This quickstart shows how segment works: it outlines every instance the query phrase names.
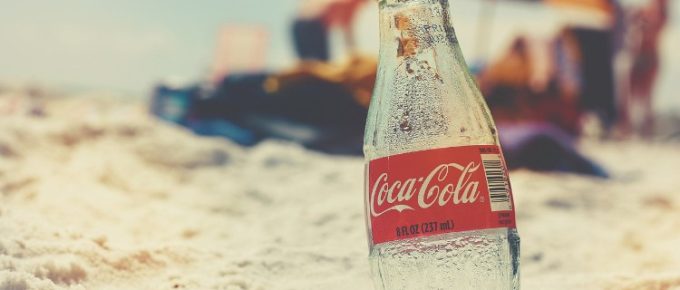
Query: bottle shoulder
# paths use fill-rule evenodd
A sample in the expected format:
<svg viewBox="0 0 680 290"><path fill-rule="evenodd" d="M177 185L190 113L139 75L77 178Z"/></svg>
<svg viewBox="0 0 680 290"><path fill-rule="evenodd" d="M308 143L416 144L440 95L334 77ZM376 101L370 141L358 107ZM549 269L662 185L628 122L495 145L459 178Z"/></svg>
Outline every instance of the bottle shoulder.
<svg viewBox="0 0 680 290"><path fill-rule="evenodd" d="M420 71L411 74L405 64L391 71L379 74L370 107L365 134L364 151L367 157L381 157L431 148L439 148L474 145L498 145L497 131L485 102L474 81L470 81L466 74L445 73L446 68L437 70L419 67Z"/></svg>

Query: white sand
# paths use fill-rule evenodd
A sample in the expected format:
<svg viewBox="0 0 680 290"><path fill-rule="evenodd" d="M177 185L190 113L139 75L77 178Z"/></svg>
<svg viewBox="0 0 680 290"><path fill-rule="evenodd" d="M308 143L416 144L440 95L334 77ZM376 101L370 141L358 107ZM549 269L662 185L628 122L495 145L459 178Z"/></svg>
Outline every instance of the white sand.
<svg viewBox="0 0 680 290"><path fill-rule="evenodd" d="M269 142L252 149L243 149L225 140L201 138L147 117L140 105L80 98L49 101L45 119L25 115L26 103L6 112L11 93L0 94L0 147L0 289L278 289L371 290L363 214L363 160L355 158L332 157L307 151L293 145ZM611 169L616 177L609 181L559 174L547 175L522 171L512 172L522 244L522 289L680 289L680 147L676 144L588 144L585 150Z"/></svg>

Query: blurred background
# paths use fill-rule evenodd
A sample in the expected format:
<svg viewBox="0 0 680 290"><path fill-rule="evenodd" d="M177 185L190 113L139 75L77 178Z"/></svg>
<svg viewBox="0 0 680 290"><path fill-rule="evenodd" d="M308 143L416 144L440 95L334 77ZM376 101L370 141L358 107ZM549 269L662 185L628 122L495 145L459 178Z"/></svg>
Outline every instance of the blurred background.
<svg viewBox="0 0 680 290"><path fill-rule="evenodd" d="M351 112L343 118L350 119L362 111L338 99L353 97L364 107L368 102L378 48L377 5L364 3L335 7L327 1L283 0L264 4L258 2L210 1L197 6L174 0L163 3L124 1L109 3L78 1L55 3L43 1L6 1L0 16L3 20L0 36L4 44L0 58L0 78L3 82L56 87L75 91L106 90L131 97L152 99L153 112L163 118L183 124L202 134L223 135L247 146L269 137L290 139L324 151L359 153L351 144L327 144L358 137L345 132L323 138L314 129L334 130L359 129L361 121L353 128L337 128L332 122L343 123L341 111L325 116L312 116L307 106L318 112L340 105ZM680 7L665 1L625 0L618 1L580 0L551 0L541 1L501 0L471 1L457 0L451 2L453 20L467 60L499 119L546 121L573 135L590 134L620 138L639 136L650 138L678 138L674 127L680 104L674 93L680 74L680 59L673 52L680 48L680 25L674 16L680 14ZM273 119L290 123L291 132L279 132L267 124ZM286 106L267 110L265 103L280 99L277 95L286 95ZM305 92L305 80L320 88ZM335 20L330 15L337 9L342 15ZM321 58L313 50L323 50L325 55ZM318 99L315 95L333 95ZM324 22L315 26L314 19Z"/></svg>
<svg viewBox="0 0 680 290"><path fill-rule="evenodd" d="M0 0L0 234L0 255L12 263L0 263L0 289L68 289L74 285L98 286L118 280L135 286L168 283L169 287L248 289L348 289L347 278L361 276L352 285L367 290L362 207L362 143L365 120L376 73L379 43L378 4L369 0L167 1ZM680 240L680 191L674 174L680 161L680 4L670 0L449 0L454 26L468 64L492 110L513 177L529 289L583 289L604 281L601 289L676 289L680 284L676 271L680 260L674 247ZM180 275L192 260L208 261L189 276ZM153 278L120 273L141 269L163 273ZM79 244L94 241L96 250L81 252ZM272 287L262 275L290 283ZM636 276L638 272L671 273L664 276ZM573 281L560 273L579 273ZM325 193L326 202L311 199ZM12 246L16 239L29 246ZM329 232L327 224L343 231ZM39 227L28 232L23 225Z"/></svg>

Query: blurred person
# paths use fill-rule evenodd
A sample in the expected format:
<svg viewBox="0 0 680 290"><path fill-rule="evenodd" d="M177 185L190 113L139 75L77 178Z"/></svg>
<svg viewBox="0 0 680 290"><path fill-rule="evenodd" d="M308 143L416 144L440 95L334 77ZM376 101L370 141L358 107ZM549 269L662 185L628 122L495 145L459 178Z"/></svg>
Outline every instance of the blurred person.
<svg viewBox="0 0 680 290"><path fill-rule="evenodd" d="M328 82L340 84L352 93L354 101L363 107L368 108L376 78L377 68L377 57L355 54L346 59L341 62L336 63L310 62L303 63L291 69L287 70L271 75L264 84L265 88L268 92L274 92L286 86L298 84L303 84L305 79L316 78L324 80Z"/></svg>
<svg viewBox="0 0 680 290"><path fill-rule="evenodd" d="M549 83L546 89L543 93L544 97L540 111L545 113L545 119L574 136L580 135L582 130L581 122L583 110L580 104L580 99L583 88L582 65L582 57L580 53L577 40L572 30L567 27L559 32L550 44L550 53L548 63L550 67L549 72Z"/></svg>
<svg viewBox="0 0 680 290"><path fill-rule="evenodd" d="M580 91L579 55L574 43L574 39L569 30L565 30L548 46L548 50L552 50L551 54L543 55L531 53L529 42L525 37L517 37L503 57L493 63L481 73L479 80L480 86L497 123L508 166L512 168L526 168L539 171L553 171L570 172L606 178L608 175L604 169L578 152L576 148L576 136L580 131L578 95ZM538 69L534 62L547 62L550 66L549 75L537 79ZM535 84L542 79L543 84Z"/></svg>
<svg viewBox="0 0 680 290"><path fill-rule="evenodd" d="M629 77L630 95L624 99L621 108L623 130L627 133L637 131L644 137L651 137L654 133L653 93L660 67L660 58L659 47L663 30L668 21L668 0L651 0L646 7L634 12L632 22L632 32L633 44L631 49L632 63ZM635 130L636 124L639 119L639 130ZM639 113L637 119L634 113Z"/></svg>
<svg viewBox="0 0 680 290"><path fill-rule="evenodd" d="M572 135L578 135L580 131L580 108L578 100L581 91L580 56L576 48L574 37L569 30L564 30L552 42L536 41L531 42L525 37L521 36L516 39L504 55L481 72L479 79L480 86L497 119L508 121L531 121L551 123ZM545 54L537 53L543 50L549 52ZM547 67L546 71L542 70L542 65Z"/></svg>
<svg viewBox="0 0 680 290"><path fill-rule="evenodd" d="M559 94L566 100L570 102L577 102L582 89L582 83L581 66L582 58L578 48L578 43L571 29L565 28L556 36L552 43L553 48L552 52L551 71L552 76L559 85L560 90Z"/></svg>
<svg viewBox="0 0 680 290"><path fill-rule="evenodd" d="M526 86L530 82L532 62L529 50L529 42L527 38L523 36L519 36L514 40L505 54L480 74L480 86L487 89L496 85L500 82L506 85L517 87L521 87Z"/></svg>
<svg viewBox="0 0 680 290"><path fill-rule="evenodd" d="M622 17L617 0L601 0L601 12L605 12L609 19L608 24L604 27L574 27L572 31L579 44L582 61L582 92L580 102L583 109L593 113L598 117L606 135L610 132L617 120L617 95L614 65L614 59L617 52L617 22Z"/></svg>
<svg viewBox="0 0 680 290"><path fill-rule="evenodd" d="M293 34L295 50L300 59L307 60L328 61L330 57L329 38L329 32L334 28L338 28L342 30L347 50L351 53L355 52L356 44L352 25L357 12L368 0L301 0L300 5L299 13L293 25Z"/></svg>
<svg viewBox="0 0 680 290"><path fill-rule="evenodd" d="M488 102L495 104L498 112L494 112L495 119L508 120L523 118L531 114L530 108L528 108L528 96L531 92L530 84L532 75L532 63L528 41L525 37L518 37L514 41L506 53L498 60L493 62L487 67L480 72L478 79L479 85L482 92L486 97Z"/></svg>
<svg viewBox="0 0 680 290"><path fill-rule="evenodd" d="M227 76L213 89L207 90L198 86L176 87L165 85L158 86L151 100L151 112L162 119L188 127L200 135L219 136L225 137L241 145L250 146L270 138L292 141L311 149L338 154L361 154L363 134L368 104L375 81L377 66L377 58L355 55L344 61L336 63L312 61L302 63L293 68L276 73L234 74Z"/></svg>

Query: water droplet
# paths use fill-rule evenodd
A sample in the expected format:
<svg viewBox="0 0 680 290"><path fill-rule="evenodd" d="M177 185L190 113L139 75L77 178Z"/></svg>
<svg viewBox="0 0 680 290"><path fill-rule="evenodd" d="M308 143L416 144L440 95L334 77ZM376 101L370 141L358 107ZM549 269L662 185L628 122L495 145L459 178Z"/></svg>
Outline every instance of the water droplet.
<svg viewBox="0 0 680 290"><path fill-rule="evenodd" d="M400 124L400 128L402 132L410 132L412 129L407 119Z"/></svg>
<svg viewBox="0 0 680 290"><path fill-rule="evenodd" d="M408 112L404 112L404 113L402 116L402 118L400 124L400 128L402 132L408 132L412 131L412 127L411 127L409 118L409 114Z"/></svg>
<svg viewBox="0 0 680 290"><path fill-rule="evenodd" d="M411 63L407 63L406 65L406 69L407 73L412 74L416 71L415 70L411 68Z"/></svg>

